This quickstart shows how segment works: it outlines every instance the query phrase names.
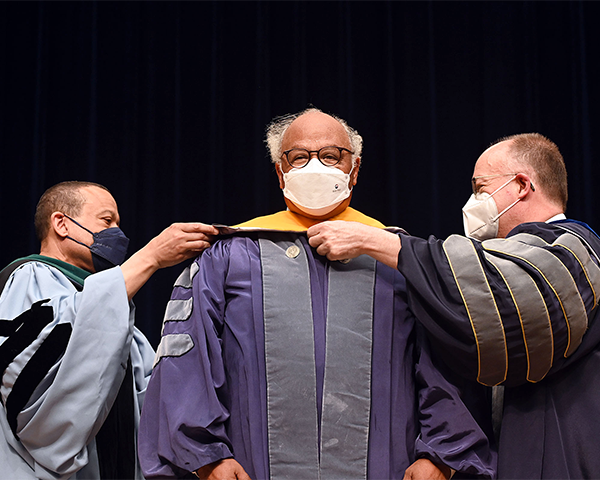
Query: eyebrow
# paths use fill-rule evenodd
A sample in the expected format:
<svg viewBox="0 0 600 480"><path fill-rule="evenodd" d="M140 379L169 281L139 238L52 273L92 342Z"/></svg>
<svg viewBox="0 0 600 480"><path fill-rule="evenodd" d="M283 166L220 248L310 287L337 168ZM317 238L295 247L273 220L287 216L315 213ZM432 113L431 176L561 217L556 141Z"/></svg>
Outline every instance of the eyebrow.
<svg viewBox="0 0 600 480"><path fill-rule="evenodd" d="M485 184L485 180L489 180L505 176L518 175L518 173L506 173L504 174L494 174L482 175L474 176L471 178L472 188L474 192L477 190L477 181L479 180L483 180L483 182L480 182Z"/></svg>
<svg viewBox="0 0 600 480"><path fill-rule="evenodd" d="M471 180L472 190L475 192L477 189L477 181L480 180L478 177L472 177Z"/></svg>
<svg viewBox="0 0 600 480"><path fill-rule="evenodd" d="M116 216L116 212L112 210L108 209L106 209L99 212L98 213L99 216L108 214L113 217Z"/></svg>

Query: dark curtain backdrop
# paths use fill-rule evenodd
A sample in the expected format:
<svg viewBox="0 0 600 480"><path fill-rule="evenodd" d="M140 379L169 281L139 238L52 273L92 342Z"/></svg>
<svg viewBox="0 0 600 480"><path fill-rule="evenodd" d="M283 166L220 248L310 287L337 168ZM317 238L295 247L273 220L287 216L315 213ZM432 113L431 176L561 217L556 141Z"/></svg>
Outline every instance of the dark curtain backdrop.
<svg viewBox="0 0 600 480"><path fill-rule="evenodd" d="M108 185L119 204L123 229L131 237L131 249L138 249L173 221L199 221L232 224L285 208L264 144L264 127L274 117L313 105L343 117L364 136L363 164L352 205L390 225L399 225L416 235L444 237L462 230L461 208L470 194L470 178L476 158L493 140L508 134L537 131L556 141L566 159L570 182L569 215L600 228L596 136L599 126L600 2L402 2L398 1L258 2L100 2L0 2L0 224L0 264L37 251L32 219L37 200L46 188L62 180L89 180ZM137 294L138 325L157 345L163 312L181 265L160 272Z"/></svg>

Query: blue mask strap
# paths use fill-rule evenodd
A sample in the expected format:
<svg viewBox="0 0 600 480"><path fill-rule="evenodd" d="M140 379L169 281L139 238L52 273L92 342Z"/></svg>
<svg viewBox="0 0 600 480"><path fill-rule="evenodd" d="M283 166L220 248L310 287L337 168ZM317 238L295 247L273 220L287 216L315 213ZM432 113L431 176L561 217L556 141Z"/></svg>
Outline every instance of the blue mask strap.
<svg viewBox="0 0 600 480"><path fill-rule="evenodd" d="M63 213L63 215L77 225L91 234L94 235L94 232L91 231L73 219L67 215ZM82 242L77 242L80 243Z"/></svg>

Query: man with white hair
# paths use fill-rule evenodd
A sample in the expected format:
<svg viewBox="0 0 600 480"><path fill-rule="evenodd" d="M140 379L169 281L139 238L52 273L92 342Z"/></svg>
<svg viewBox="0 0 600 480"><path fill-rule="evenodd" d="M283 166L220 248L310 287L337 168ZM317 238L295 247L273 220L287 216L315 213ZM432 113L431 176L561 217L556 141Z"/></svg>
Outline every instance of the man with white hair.
<svg viewBox="0 0 600 480"><path fill-rule="evenodd" d="M146 478L174 478L193 473L200 478L239 479L345 479L448 478L452 470L493 478L495 458L486 437L460 399L458 390L431 364L427 344L418 341L419 333L405 301L404 278L396 271L364 255L349 262L331 262L314 252L306 240L306 229L326 219L349 220L381 229L384 225L349 207L361 160L362 138L342 120L313 108L275 120L267 131L267 141L288 210L244 223L230 237L218 241L182 274L176 284L166 312L163 333L142 414L139 455Z"/></svg>
<svg viewBox="0 0 600 480"><path fill-rule="evenodd" d="M587 224L566 218L567 174L563 159L556 145L541 134L518 134L504 139L489 147L477 160L472 177L473 194L463 209L466 238L454 234L444 241L396 235L356 223L334 222L321 223L309 229L310 244L330 259L351 258L364 252L399 270L408 279L410 308L429 333L436 352L460 374L485 385L504 385L504 400L498 404L502 418L499 434L499 478L550 478L573 479L596 478L600 469L597 447L600 442L600 409L597 391L600 373L600 326L597 320L600 286L600 239Z"/></svg>

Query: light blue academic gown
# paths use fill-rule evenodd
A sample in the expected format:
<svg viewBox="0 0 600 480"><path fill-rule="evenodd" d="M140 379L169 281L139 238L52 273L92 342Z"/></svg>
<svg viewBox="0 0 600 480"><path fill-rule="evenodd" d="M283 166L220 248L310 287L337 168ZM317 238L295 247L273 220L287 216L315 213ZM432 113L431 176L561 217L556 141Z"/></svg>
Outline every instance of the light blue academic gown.
<svg viewBox="0 0 600 480"><path fill-rule="evenodd" d="M38 327L39 332L10 354L8 366L2 373L0 389L2 404L0 411L0 477L5 478L32 479L101 478L95 439L115 400L125 374L128 356L131 360L134 386L134 423L136 432L140 411L155 352L146 339L134 326L134 305L128 301L123 274L118 267L87 276L80 292L59 268L40 262L28 262L13 271L0 297L0 320L11 320L28 310L38 301L48 299L42 306L51 308L50 321ZM42 380L27 366L35 362L35 353L54 349L49 345L61 345L62 340L64 349L55 354L45 366ZM16 411L10 396L19 381L32 383L31 377L37 382L24 406ZM0 349L7 338L0 335ZM136 466L136 478L143 477ZM70 331L70 336L61 334Z"/></svg>

